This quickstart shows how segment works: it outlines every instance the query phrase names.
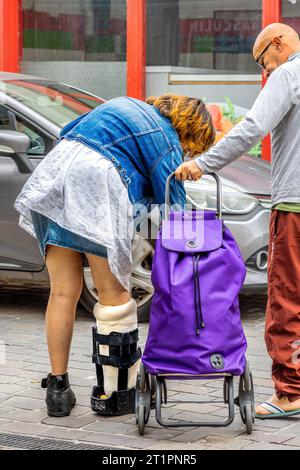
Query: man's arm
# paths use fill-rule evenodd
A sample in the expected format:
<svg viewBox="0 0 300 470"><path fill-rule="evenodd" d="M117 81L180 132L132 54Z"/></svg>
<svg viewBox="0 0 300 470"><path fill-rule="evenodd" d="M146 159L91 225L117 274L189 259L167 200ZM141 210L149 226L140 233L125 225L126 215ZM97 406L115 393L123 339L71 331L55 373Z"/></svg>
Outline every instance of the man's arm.
<svg viewBox="0 0 300 470"><path fill-rule="evenodd" d="M217 171L239 157L244 153L249 150L260 140L276 127L281 121L294 104L294 99L296 88L295 78L283 67L279 67L270 76L266 84L259 94L253 106L240 123L238 124L215 145L207 152L196 158L195 160L202 173L209 173Z"/></svg>

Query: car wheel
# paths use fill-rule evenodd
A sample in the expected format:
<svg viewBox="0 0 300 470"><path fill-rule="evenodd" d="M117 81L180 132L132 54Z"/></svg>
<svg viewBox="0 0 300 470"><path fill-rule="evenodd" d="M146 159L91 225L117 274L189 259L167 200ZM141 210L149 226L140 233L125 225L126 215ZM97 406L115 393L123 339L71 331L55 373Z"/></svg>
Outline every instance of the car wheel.
<svg viewBox="0 0 300 470"><path fill-rule="evenodd" d="M149 321L149 311L152 297L154 291L151 280L151 271L154 249L151 243L139 235L136 235L133 241L132 248L133 267L130 282L132 297L136 299L138 310L138 321L141 323ZM90 312L92 312L95 304L98 300L98 296L92 277L91 272L89 267L85 265L83 273L83 280L84 282L83 289L80 300L82 305Z"/></svg>

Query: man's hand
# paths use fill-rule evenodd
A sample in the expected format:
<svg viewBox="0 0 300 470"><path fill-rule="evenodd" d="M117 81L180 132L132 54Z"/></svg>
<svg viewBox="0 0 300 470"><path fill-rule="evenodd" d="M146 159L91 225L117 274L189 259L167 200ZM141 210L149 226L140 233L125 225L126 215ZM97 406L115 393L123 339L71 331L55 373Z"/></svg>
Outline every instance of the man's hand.
<svg viewBox="0 0 300 470"><path fill-rule="evenodd" d="M202 177L203 173L200 169L195 161L191 160L192 161L185 162L183 163L176 169L175 174L176 179L181 180L192 180L196 181Z"/></svg>

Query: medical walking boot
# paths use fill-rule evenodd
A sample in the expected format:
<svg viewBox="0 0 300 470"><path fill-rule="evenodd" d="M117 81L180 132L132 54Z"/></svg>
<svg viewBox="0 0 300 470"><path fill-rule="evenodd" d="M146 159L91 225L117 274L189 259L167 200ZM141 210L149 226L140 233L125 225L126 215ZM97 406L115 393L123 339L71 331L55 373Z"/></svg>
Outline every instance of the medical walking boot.
<svg viewBox="0 0 300 470"><path fill-rule="evenodd" d="M54 417L61 417L70 415L70 413L76 402L76 398L74 393L70 387L68 373L63 375L59 375L55 376L50 373L47 377L42 379L41 383L41 387L47 389L46 396L46 402L48 415Z"/></svg>
<svg viewBox="0 0 300 470"><path fill-rule="evenodd" d="M135 412L135 389L137 374L139 366L141 354L141 350L137 346L138 341L137 316L137 307L135 299L130 299L130 301L124 304L115 306L104 305L97 303L94 308L94 315L97 322L97 326L93 328L93 362L96 366L97 384L93 389L91 399L91 404L92 410L102 415L120 415Z"/></svg>

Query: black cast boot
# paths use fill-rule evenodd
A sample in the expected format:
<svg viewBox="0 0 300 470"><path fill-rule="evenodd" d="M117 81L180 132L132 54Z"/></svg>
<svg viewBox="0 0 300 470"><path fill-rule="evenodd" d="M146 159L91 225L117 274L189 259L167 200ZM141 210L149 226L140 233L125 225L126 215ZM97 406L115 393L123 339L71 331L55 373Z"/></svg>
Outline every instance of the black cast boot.
<svg viewBox="0 0 300 470"><path fill-rule="evenodd" d="M47 388L46 399L47 410L49 416L57 417L61 417L70 415L70 413L76 402L76 398L74 393L70 387L68 373L62 375L54 376L50 373L47 377L42 379L41 384L41 388Z"/></svg>

